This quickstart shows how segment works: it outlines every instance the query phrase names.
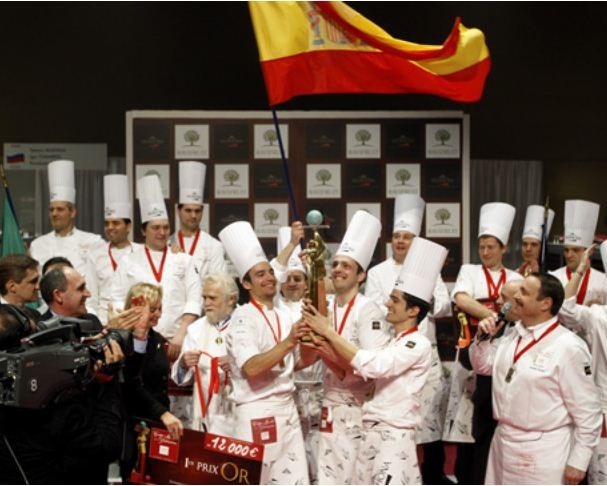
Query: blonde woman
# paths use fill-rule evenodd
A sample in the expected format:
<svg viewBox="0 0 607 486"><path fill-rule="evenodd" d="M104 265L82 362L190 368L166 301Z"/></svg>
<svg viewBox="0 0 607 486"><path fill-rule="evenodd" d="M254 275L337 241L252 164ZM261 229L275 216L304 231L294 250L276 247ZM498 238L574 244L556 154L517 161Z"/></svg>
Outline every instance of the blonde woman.
<svg viewBox="0 0 607 486"><path fill-rule="evenodd" d="M133 328L135 353L127 358L125 368L125 376L124 397L128 413L132 417L140 417L161 421L166 427L173 438L178 439L183 433L183 423L169 411L168 383L169 363L166 353L166 339L153 329L159 321L162 311L162 287L146 283L139 283L130 288L126 297L125 310L135 307L145 307L142 317ZM133 439L132 444L133 452L131 462L127 458L126 471L129 474L134 462L135 443Z"/></svg>

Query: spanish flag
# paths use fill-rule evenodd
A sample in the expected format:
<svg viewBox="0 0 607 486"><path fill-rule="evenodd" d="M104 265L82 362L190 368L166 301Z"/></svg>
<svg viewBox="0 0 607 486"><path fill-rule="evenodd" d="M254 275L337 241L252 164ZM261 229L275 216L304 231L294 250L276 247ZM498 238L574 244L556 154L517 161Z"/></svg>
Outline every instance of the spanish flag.
<svg viewBox="0 0 607 486"><path fill-rule="evenodd" d="M342 2L252 1L249 6L270 104L275 105L285 102L295 96L306 94L351 93L413 93L432 94L462 102L474 102L480 99L490 66L490 59L483 33L477 29L464 27L458 17L448 39L441 46L417 44L395 38Z"/></svg>

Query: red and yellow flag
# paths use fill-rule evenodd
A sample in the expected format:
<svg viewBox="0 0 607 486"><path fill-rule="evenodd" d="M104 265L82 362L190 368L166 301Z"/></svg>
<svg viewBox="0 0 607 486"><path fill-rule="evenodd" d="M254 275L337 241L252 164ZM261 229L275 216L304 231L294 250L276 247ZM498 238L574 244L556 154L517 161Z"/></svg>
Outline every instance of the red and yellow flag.
<svg viewBox="0 0 607 486"><path fill-rule="evenodd" d="M490 66L490 56L481 30L464 28L458 17L451 33L443 45L438 46L417 44L395 38L342 2L252 1L249 5L270 105L280 104L295 96L307 94L348 93L419 93L436 95L462 102L472 102L480 99Z"/></svg>

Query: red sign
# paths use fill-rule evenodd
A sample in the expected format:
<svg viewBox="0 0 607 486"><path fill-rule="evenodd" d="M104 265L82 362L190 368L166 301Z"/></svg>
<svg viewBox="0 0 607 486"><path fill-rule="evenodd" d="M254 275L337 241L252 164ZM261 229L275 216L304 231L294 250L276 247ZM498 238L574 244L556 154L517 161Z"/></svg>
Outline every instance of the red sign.
<svg viewBox="0 0 607 486"><path fill-rule="evenodd" d="M208 450L243 458L259 461L263 454L263 445L251 443L232 438L206 433L204 440L204 448Z"/></svg>
<svg viewBox="0 0 607 486"><path fill-rule="evenodd" d="M150 458L173 463L177 463L179 452L179 442L170 437L170 433L166 430L152 428L151 433L149 455Z"/></svg>
<svg viewBox="0 0 607 486"><path fill-rule="evenodd" d="M275 419L274 417L265 417L267 418L253 419L251 420L251 424L253 441L258 444L275 443L277 440L277 429Z"/></svg>
<svg viewBox="0 0 607 486"><path fill-rule="evenodd" d="M133 484L233 484L238 485L259 484L263 457L264 446L231 438L185 429L180 441L173 441L166 430L162 428L162 424L150 421L143 421L145 428L138 424L136 428L138 434L139 454L138 460L129 482Z"/></svg>

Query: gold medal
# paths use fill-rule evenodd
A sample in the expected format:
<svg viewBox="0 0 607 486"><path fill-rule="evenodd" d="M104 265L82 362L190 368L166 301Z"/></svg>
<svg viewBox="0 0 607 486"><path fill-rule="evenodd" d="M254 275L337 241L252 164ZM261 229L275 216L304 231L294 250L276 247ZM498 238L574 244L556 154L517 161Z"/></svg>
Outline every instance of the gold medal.
<svg viewBox="0 0 607 486"><path fill-rule="evenodd" d="M215 341L217 343L215 344L221 345L223 342L223 338L220 336L218 336Z"/></svg>

